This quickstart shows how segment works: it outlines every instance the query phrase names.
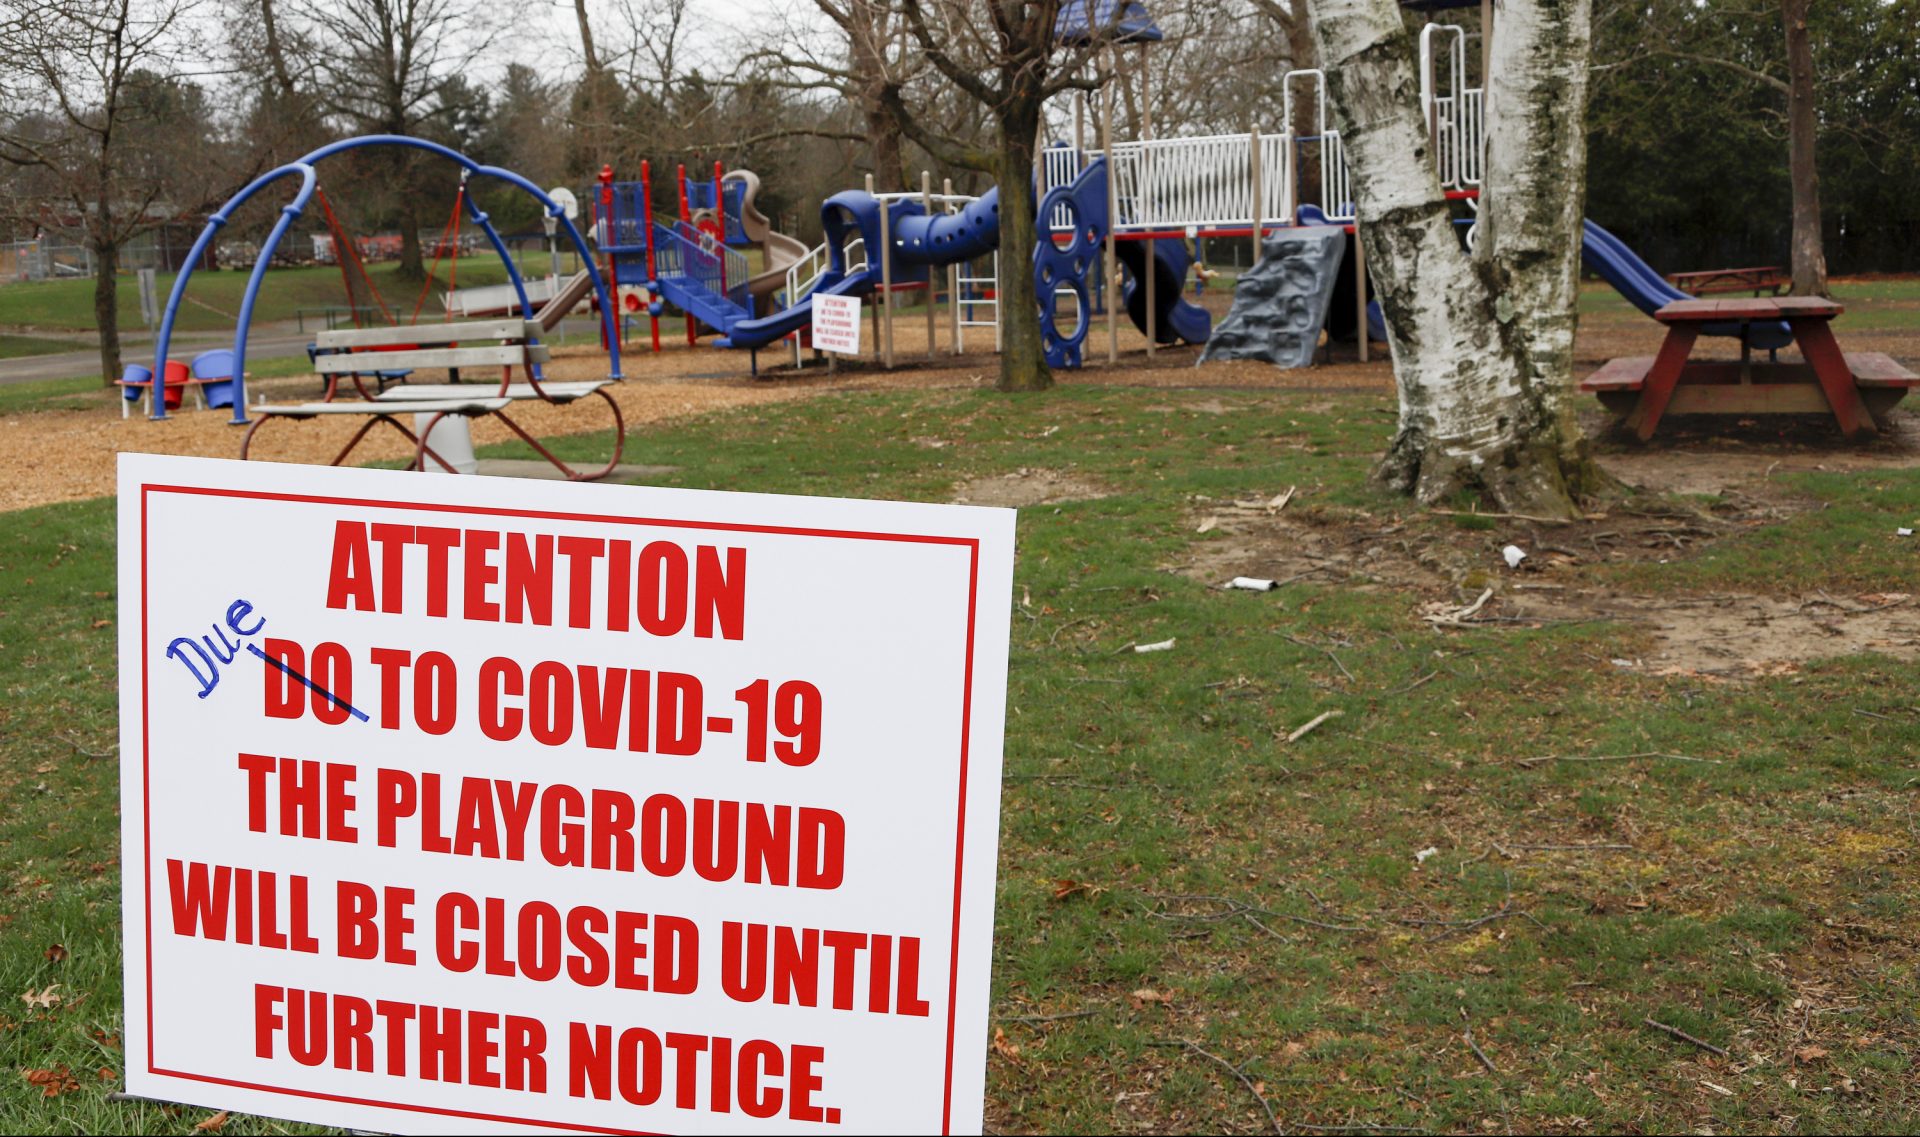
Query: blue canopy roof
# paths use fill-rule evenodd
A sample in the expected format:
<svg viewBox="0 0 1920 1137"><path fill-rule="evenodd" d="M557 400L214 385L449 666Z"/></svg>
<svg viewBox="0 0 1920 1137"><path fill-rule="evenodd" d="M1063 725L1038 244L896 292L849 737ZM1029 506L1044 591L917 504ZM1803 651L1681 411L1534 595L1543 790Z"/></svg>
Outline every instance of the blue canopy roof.
<svg viewBox="0 0 1920 1137"><path fill-rule="evenodd" d="M1073 45L1083 45L1098 39L1122 43L1162 41L1164 36L1139 0L1064 0L1056 19L1054 32L1056 40Z"/></svg>

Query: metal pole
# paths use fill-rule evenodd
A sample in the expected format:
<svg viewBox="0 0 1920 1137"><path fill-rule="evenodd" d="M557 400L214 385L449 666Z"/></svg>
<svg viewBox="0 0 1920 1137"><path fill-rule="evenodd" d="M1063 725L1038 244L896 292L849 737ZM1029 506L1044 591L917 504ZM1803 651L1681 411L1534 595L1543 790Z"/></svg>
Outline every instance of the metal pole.
<svg viewBox="0 0 1920 1137"><path fill-rule="evenodd" d="M1145 302L1147 353L1151 359L1156 352L1158 323L1156 291L1158 271L1157 242L1150 237L1146 243L1145 272ZM1141 108L1142 142L1151 143L1152 136L1150 65L1146 51L1146 43L1140 44ZM1151 202L1151 194L1154 187L1154 156L1151 146L1144 146L1142 152L1143 164L1140 197L1143 202Z"/></svg>
<svg viewBox="0 0 1920 1137"><path fill-rule="evenodd" d="M642 198L638 223L644 235L646 254L649 317L653 351L660 352L659 317L654 313L657 302L657 273L654 238L654 226L651 213L651 195L650 164L644 159L641 166L642 180Z"/></svg>
<svg viewBox="0 0 1920 1137"><path fill-rule="evenodd" d="M1253 264L1258 265L1262 255L1262 238L1264 199L1261 131L1255 125L1250 132L1250 168L1252 197L1251 212L1253 244Z"/></svg>
<svg viewBox="0 0 1920 1137"><path fill-rule="evenodd" d="M951 353L957 356L962 353L962 319L960 282L961 264L956 260L948 265L948 298L951 326ZM952 183L950 177L943 179L943 195L947 200L946 208L952 213Z"/></svg>
<svg viewBox="0 0 1920 1137"><path fill-rule="evenodd" d="M926 268L927 279L926 306L927 344L926 353L929 360L935 358L937 331L935 305L937 275L933 266L929 263ZM923 169L921 182L923 209L931 225L933 210L931 195L931 173Z"/></svg>
<svg viewBox="0 0 1920 1137"><path fill-rule="evenodd" d="M1107 167L1107 229L1104 245L1104 290L1106 301L1110 365L1118 362L1118 335L1117 312L1121 292L1118 279L1117 247L1114 232L1118 223L1117 180L1112 123L1112 107L1115 85L1110 81L1102 93L1101 104L1101 130L1105 162ZM1109 48L1109 63L1114 62L1113 50Z"/></svg>
<svg viewBox="0 0 1920 1137"><path fill-rule="evenodd" d="M883 365L890 370L894 365L893 318L894 313L892 240L889 202L882 200L880 204L880 250L882 278L882 304L884 308L884 323L882 331Z"/></svg>
<svg viewBox="0 0 1920 1137"><path fill-rule="evenodd" d="M1369 332L1367 316L1366 285L1366 266L1364 244L1361 238L1360 226L1356 216L1353 226L1355 265L1355 299L1358 321L1358 358L1361 363L1367 362L1369 357Z"/></svg>

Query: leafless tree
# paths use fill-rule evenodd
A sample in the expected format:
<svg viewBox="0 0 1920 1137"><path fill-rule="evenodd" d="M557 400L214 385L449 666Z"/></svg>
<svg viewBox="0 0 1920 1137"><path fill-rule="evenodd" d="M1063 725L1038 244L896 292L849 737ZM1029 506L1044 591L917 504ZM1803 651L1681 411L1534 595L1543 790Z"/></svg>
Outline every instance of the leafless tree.
<svg viewBox="0 0 1920 1137"><path fill-rule="evenodd" d="M225 155L204 136L205 116L188 105L200 94L182 74L187 27L198 0L9 0L0 26L0 167L11 172L0 207L25 223L78 226L94 256L94 303L103 381L111 384L122 372L117 285L122 252L132 238L165 224L195 217L222 193L234 175Z"/></svg>
<svg viewBox="0 0 1920 1137"><path fill-rule="evenodd" d="M905 156L901 128L887 104L926 63L909 49L904 18L892 0L806 0L804 15L791 13L775 27L774 40L745 57L749 65L770 69L772 82L790 89L828 91L859 118L857 130L837 132L851 141L863 141L870 152L876 185L885 193L906 187ZM805 26L805 15L816 15L830 26L832 33L822 39Z"/></svg>
<svg viewBox="0 0 1920 1137"><path fill-rule="evenodd" d="M304 70L313 77L312 95L325 115L353 134L431 135L440 119L463 108L449 104L449 82L472 71L496 42L498 31L476 15L476 7L453 0L293 0L285 10L310 55ZM425 273L418 236L423 220L421 187L415 179L416 153L404 148L379 153L375 159L398 218L403 242L398 272L403 278L422 279Z"/></svg>
<svg viewBox="0 0 1920 1137"><path fill-rule="evenodd" d="M1052 386L1039 326L1037 293L1029 266L1038 237L1033 170L1047 100L1070 89L1098 89L1108 76L1090 65L1107 41L1109 29L1096 28L1087 42L1069 47L1055 33L1062 0L900 0L902 14L919 51L938 75L984 109L992 127L991 145L983 147L952 136L915 108L913 88L883 91L884 102L905 135L947 163L992 173L1000 193L1001 305L1004 338L998 387L1006 391L1039 390Z"/></svg>

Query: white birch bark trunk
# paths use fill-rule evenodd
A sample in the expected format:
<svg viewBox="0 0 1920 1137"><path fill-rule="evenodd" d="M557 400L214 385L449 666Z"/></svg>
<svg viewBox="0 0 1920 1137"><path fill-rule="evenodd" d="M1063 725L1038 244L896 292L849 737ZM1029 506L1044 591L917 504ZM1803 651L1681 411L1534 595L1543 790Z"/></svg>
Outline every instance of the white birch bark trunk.
<svg viewBox="0 0 1920 1137"><path fill-rule="evenodd" d="M1502 510L1563 516L1576 512L1575 496L1598 489L1598 478L1572 415L1572 353L1586 165L1584 128L1592 0L1496 0L1486 129L1488 140L1478 236L1471 256L1463 249L1438 179L1418 95L1415 41L1393 0L1310 0L1334 115L1351 165L1366 256L1387 324L1400 405L1399 430L1376 475L1386 483L1431 503L1463 490L1478 493Z"/></svg>

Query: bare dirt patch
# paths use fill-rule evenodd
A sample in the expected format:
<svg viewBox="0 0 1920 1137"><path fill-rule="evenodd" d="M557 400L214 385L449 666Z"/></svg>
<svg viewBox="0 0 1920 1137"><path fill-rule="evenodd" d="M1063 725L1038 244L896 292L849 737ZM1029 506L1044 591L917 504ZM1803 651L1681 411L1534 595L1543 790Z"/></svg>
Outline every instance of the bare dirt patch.
<svg viewBox="0 0 1920 1137"><path fill-rule="evenodd" d="M1068 471L1022 468L1011 473L969 479L956 484L952 500L959 504L1020 508L1107 497L1111 491L1090 479Z"/></svg>
<svg viewBox="0 0 1920 1137"><path fill-rule="evenodd" d="M1721 438L1706 444L1639 448L1602 457L1603 464L1622 481L1649 491L1708 497L1702 505L1636 499L1576 524L1555 526L1514 518L1455 519L1442 515L1381 515L1316 502L1309 487L1278 509L1272 500L1196 501L1188 519L1195 536L1182 561L1167 568L1215 586L1241 575L1289 583L1310 581L1389 589L1419 597L1408 617L1440 627L1537 627L1557 623L1615 622L1642 630L1646 646L1629 657L1596 662L1634 672L1733 678L1790 671L1811 660L1864 652L1920 659L1920 606L1906 593L1773 595L1722 592L1648 594L1614 588L1582 571L1596 565L1685 559L1721 539L1778 521L1814 505L1771 479L1781 471L1901 468L1920 465L1911 419L1873 446L1849 448L1775 441L1765 445ZM1518 569L1508 568L1502 551L1512 544L1528 553Z"/></svg>

